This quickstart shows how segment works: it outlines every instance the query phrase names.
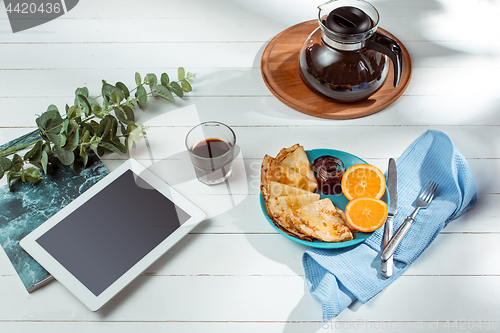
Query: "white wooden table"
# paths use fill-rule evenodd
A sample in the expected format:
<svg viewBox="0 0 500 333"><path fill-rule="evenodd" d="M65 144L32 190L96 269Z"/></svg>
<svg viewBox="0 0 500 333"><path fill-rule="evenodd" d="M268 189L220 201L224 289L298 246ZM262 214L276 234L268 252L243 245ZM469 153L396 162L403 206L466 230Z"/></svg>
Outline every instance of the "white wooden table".
<svg viewBox="0 0 500 333"><path fill-rule="evenodd" d="M3 5L0 9L0 143L4 143L34 129L34 120L50 103L61 107L72 101L75 88L86 85L94 96L99 94L101 79L133 85L135 72L176 75L177 66L198 74L191 94L173 104L153 102L138 120L150 125L148 143L131 154L206 210L210 217L101 310L93 314L56 281L28 295L5 254L0 250L0 332L202 332L321 332L322 307L306 288L301 258L305 248L276 233L263 216L259 206L259 170L263 154L276 155L280 148L299 143L306 148L334 148L354 153L385 171L389 157L399 157L407 146L429 128L446 132L469 161L480 196L478 206L446 227L432 245L395 283L365 304L355 303L322 328L339 331L421 332L459 330L475 332L500 330L500 227L499 134L500 116L500 27L496 24L500 9L499 1L455 0L373 0L381 15L381 26L399 38L409 50L414 65L412 81L403 96L392 106L374 115L356 120L336 121L310 117L285 106L268 91L261 77L259 65L264 46L279 32L295 24L315 18L318 1L298 0L256 0L252 1L196 0L103 1L85 0L59 19L23 32L12 34ZM203 188L186 178L179 182L170 171L180 169L183 140L190 127L205 120L219 120L234 128L242 152L229 187ZM128 157L109 154L104 161L111 171ZM465 22L473 26L462 29Z"/></svg>

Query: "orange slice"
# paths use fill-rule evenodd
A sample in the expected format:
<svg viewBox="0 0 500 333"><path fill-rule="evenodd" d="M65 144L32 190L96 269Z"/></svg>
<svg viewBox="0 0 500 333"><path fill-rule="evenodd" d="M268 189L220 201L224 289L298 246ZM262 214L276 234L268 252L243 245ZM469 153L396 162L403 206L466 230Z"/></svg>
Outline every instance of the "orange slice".
<svg viewBox="0 0 500 333"><path fill-rule="evenodd" d="M388 212L388 205L382 200L370 198L358 198L349 202L345 210L346 220L351 228L363 232L372 232L379 228L385 223Z"/></svg>
<svg viewBox="0 0 500 333"><path fill-rule="evenodd" d="M352 200L356 198L371 198L380 199L385 192L386 182L383 173L375 166L367 164L357 164L346 170L342 178L341 184L342 192L348 200Z"/></svg>

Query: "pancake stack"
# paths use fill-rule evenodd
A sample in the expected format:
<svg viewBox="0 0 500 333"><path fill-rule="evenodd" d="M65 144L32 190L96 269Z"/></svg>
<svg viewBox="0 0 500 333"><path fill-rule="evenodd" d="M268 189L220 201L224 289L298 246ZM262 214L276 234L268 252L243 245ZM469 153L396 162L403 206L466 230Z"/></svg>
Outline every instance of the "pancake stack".
<svg viewBox="0 0 500 333"><path fill-rule="evenodd" d="M334 206L330 199L320 199L320 195L314 192L319 187L306 154L304 148L298 144L288 148L283 148L275 158L265 154L261 169L261 192L266 204L267 213L276 226L284 232L294 237L308 241L318 240L326 242L340 242L353 239L353 235L346 222L344 212Z"/></svg>

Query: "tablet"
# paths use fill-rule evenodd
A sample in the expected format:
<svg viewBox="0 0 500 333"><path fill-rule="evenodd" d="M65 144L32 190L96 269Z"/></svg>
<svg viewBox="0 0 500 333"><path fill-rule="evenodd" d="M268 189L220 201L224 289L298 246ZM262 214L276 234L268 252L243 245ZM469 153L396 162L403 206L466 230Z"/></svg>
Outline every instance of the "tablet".
<svg viewBox="0 0 500 333"><path fill-rule="evenodd" d="M205 213L136 161L131 158L77 198L20 241L20 245L52 275L91 310L96 311L145 270L205 218Z"/></svg>

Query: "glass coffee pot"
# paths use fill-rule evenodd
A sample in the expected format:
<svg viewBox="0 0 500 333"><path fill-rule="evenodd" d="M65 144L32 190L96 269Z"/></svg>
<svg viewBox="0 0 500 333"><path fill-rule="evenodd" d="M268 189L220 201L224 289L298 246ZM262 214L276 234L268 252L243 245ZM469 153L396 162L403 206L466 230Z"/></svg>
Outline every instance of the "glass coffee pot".
<svg viewBox="0 0 500 333"><path fill-rule="evenodd" d="M397 42L381 34L376 32L380 16L374 6L362 0L332 0L320 6L318 15L319 27L307 38L300 52L300 76L309 88L337 101L344 102L358 101L367 98L376 92L386 80L389 70L388 58L392 59L394 70L394 88L398 85L401 79L403 60L401 49Z"/></svg>

